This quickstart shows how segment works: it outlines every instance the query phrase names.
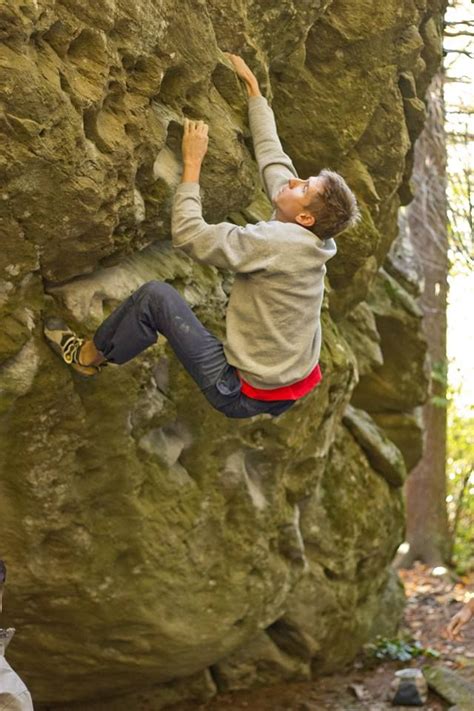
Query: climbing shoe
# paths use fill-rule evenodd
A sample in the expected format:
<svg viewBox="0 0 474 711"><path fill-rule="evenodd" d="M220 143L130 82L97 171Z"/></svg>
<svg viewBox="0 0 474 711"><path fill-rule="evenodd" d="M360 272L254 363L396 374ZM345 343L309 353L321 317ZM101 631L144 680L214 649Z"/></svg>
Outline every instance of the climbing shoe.
<svg viewBox="0 0 474 711"><path fill-rule="evenodd" d="M48 317L44 323L44 334L48 343L55 352L62 360L73 368L78 373L83 376L89 377L97 375L100 371L102 366L84 365L80 363L80 350L85 341L85 339L76 335L60 318L54 317Z"/></svg>

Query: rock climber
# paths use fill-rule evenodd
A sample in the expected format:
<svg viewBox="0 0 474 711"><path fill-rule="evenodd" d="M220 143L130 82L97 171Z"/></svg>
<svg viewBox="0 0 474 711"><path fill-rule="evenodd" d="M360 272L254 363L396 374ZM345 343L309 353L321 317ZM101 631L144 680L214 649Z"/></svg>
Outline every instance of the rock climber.
<svg viewBox="0 0 474 711"><path fill-rule="evenodd" d="M207 224L202 217L199 180L202 163L208 148L208 126L202 121L185 120L182 143L183 173L174 197L172 213L172 243L196 261L236 272L226 314L226 338L224 344L205 328L179 293L168 283L151 280L129 296L101 325L91 339L80 338L59 318L45 320L44 336L58 355L83 376L95 375L105 363L124 364L155 343L159 334L165 336L178 358L213 407L229 417L245 418L264 413L278 416L316 387L321 378L319 359L321 344L320 315L327 261L336 254L335 236L354 224L360 218L356 200L342 176L327 169L306 179L299 178L290 159L283 151L277 132L273 112L260 90L257 78L241 57L227 53L227 58L247 89L250 128L259 169L266 192L275 208L270 220L241 226L226 222Z"/></svg>

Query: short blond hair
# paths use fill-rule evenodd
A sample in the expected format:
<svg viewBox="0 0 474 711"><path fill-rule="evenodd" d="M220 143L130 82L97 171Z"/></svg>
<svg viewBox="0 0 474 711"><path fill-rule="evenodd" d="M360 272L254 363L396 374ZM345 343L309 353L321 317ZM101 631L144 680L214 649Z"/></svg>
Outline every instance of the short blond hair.
<svg viewBox="0 0 474 711"><path fill-rule="evenodd" d="M354 226L360 219L360 213L355 196L341 175L325 168L318 175L324 178L323 188L315 197L307 208L315 218L315 224L310 228L320 239L326 239L334 237L350 227Z"/></svg>

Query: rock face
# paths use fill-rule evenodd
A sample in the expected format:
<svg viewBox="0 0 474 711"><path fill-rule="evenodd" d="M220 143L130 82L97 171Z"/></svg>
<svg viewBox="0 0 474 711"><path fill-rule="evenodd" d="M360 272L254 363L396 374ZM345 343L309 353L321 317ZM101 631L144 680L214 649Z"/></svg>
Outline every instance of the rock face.
<svg viewBox="0 0 474 711"><path fill-rule="evenodd" d="M9 657L30 688L36 703L87 709L131 709L146 701L158 709L184 698L207 698L216 691L330 670L349 660L370 635L396 626L402 593L388 566L403 534L401 490L405 462L409 469L419 456L421 436L415 412L426 396L425 349L410 273L387 255L396 236L398 207L409 200L412 147L424 118L423 95L439 61L442 0L373 3L349 0L285 0L275 6L248 0L188 0L178 5L170 0L72 0L3 1L0 7L0 172L1 450L0 553L11 569L7 621L19 629ZM58 314L89 334L118 302L149 278L166 280L179 289L208 327L221 337L232 275L193 262L170 246L170 202L180 174L180 138L184 117L202 118L210 124L210 145L201 179L207 220L255 221L269 216L270 207L261 189L249 139L245 93L220 50L241 52L254 68L275 111L283 143L303 177L330 166L342 173L359 197L364 220L338 240L339 255L329 263L328 297L323 309L322 384L282 417L230 422L210 408L164 341L123 368L109 367L96 382L82 382L56 359L41 338L43 315Z"/></svg>

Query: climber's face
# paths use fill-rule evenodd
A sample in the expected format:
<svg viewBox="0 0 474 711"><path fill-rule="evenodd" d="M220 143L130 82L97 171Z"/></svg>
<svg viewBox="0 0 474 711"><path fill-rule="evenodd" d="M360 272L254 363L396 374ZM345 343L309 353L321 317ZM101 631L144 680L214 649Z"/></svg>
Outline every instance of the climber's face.
<svg viewBox="0 0 474 711"><path fill-rule="evenodd" d="M313 176L305 180L297 178L293 178L283 185L273 198L273 200L276 210L276 219L285 222L296 222L305 227L311 227L315 222L314 216L309 212L308 207L322 190L324 186L324 177L318 176Z"/></svg>

